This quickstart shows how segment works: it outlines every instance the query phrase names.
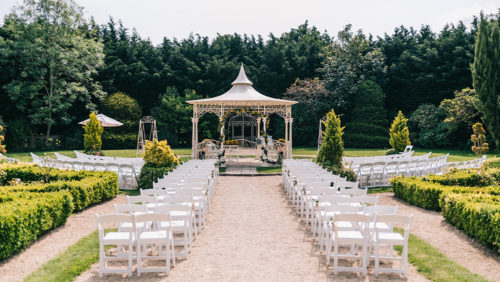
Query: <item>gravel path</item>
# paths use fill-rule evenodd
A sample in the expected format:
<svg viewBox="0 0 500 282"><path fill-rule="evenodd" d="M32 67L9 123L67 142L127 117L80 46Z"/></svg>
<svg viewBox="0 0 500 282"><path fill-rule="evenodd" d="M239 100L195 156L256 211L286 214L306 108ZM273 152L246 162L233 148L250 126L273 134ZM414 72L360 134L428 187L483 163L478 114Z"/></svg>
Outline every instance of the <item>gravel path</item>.
<svg viewBox="0 0 500 282"><path fill-rule="evenodd" d="M324 281L333 279L332 267L327 268L324 263L324 256L319 255L317 245L297 217L288 204L282 191L281 176L243 177L223 176L220 180L208 217L207 228L199 235L187 260L179 261L168 277L163 274L145 274L139 278L134 274L132 278L125 278L121 275L106 274L105 281L121 281L125 280L144 281L291 281ZM76 281L104 281L98 277L98 264L94 264L90 270L80 276ZM359 281L376 280L372 275L363 278L353 274L335 277L340 280ZM426 281L410 265L409 276L411 281ZM399 275L381 275L379 280L401 280ZM372 266L369 271L373 272Z"/></svg>
<svg viewBox="0 0 500 282"><path fill-rule="evenodd" d="M32 272L38 268L44 263L54 258L83 237L91 233L97 229L95 214L98 213L102 214L114 212L114 204L119 203L125 203L126 199L124 195L118 195L115 199L89 208L79 213L74 214L69 217L66 224L51 231L40 238L22 252L6 261L0 264L0 281L4 282L11 281L21 281Z"/></svg>
<svg viewBox="0 0 500 282"><path fill-rule="evenodd" d="M412 222L411 232L440 250L444 254L451 259L475 273L479 274L488 279L494 281L500 281L500 259L499 255L472 239L452 225L445 221L440 212L430 211L410 205L403 201L394 197L392 193L380 193L379 205L398 205L398 213L405 214L413 214L414 218Z"/></svg>

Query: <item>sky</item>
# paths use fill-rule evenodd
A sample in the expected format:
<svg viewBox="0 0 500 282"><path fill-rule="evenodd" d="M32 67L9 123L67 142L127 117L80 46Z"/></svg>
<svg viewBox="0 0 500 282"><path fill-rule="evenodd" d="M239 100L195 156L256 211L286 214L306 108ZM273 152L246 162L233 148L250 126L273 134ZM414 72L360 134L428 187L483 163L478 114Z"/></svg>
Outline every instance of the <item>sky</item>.
<svg viewBox="0 0 500 282"><path fill-rule="evenodd" d="M260 34L266 38L271 33L279 35L308 21L322 31L326 31L333 36L347 24L352 24L355 30L360 29L375 36L382 36L386 33L391 34L397 26L403 25L419 28L424 24L430 25L433 31L439 31L448 23L457 23L462 20L468 26L474 16L483 11L487 14L497 12L500 7L500 1L482 0L477 1L469 0L346 0L342 1L328 0L187 0L180 1L173 0L74 0L84 8L87 17L93 16L98 24L105 24L111 15L116 21L121 20L127 29L135 28L142 38L148 38L155 44L160 44L164 37L182 39L187 37L192 33L213 38L219 34L230 34L234 33L254 35ZM22 3L22 0L0 0L0 17L2 18L11 11L11 7Z"/></svg>

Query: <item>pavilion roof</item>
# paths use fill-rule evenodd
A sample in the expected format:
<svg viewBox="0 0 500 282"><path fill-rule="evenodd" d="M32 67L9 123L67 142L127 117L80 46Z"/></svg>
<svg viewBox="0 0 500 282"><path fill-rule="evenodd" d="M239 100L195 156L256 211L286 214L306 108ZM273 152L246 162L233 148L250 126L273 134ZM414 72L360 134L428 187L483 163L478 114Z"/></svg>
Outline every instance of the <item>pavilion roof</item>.
<svg viewBox="0 0 500 282"><path fill-rule="evenodd" d="M278 105L291 105L299 103L295 101L272 98L258 92L252 86L253 84L247 77L242 63L238 77L232 82L232 88L225 93L216 97L196 100L186 101L190 104L207 105L235 105L239 106Z"/></svg>

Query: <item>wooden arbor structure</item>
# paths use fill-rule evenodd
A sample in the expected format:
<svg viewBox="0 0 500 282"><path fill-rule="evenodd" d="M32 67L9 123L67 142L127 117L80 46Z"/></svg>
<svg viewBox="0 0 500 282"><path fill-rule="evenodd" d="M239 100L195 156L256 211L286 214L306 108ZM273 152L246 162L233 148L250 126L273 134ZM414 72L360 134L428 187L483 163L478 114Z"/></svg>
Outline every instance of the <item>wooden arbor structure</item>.
<svg viewBox="0 0 500 282"><path fill-rule="evenodd" d="M257 127L257 134L256 138L260 138L261 126L262 123L264 132L266 131L266 125L270 114L276 113L284 119L285 125L285 158L292 158L292 125L293 121L291 107L298 102L273 98L261 94L252 87L253 84L247 77L242 63L238 77L232 83L231 89L224 94L211 98L186 101L193 105L192 130L192 158L198 158L198 144L199 140L198 135L198 123L200 118L207 113L212 113L218 116L220 124L221 149L225 141L224 130L226 119L229 115L235 112L248 111L252 113L256 113Z"/></svg>
<svg viewBox="0 0 500 282"><path fill-rule="evenodd" d="M148 140L152 141L154 139L158 139L157 135L156 120L151 116L145 116L141 118L139 125L138 139L137 146L136 155L138 155L144 153L144 151L145 141ZM148 139L146 139L145 123L146 124L151 124L150 134Z"/></svg>

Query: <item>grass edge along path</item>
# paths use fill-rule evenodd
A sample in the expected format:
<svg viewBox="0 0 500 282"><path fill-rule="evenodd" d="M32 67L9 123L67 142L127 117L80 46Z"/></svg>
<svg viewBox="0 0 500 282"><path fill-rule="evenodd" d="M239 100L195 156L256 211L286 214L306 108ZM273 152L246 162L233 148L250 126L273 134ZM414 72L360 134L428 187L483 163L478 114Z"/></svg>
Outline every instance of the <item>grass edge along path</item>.
<svg viewBox="0 0 500 282"><path fill-rule="evenodd" d="M55 258L45 263L23 280L28 282L35 281L72 281L84 272L90 269L92 265L99 261L99 240L97 230L92 233L84 237ZM409 253L408 258L410 263L423 275L431 281L489 281L483 277L470 271L444 255L439 250L415 235L410 234L409 243ZM402 248L397 248L400 253ZM402 233L402 229L397 231Z"/></svg>
<svg viewBox="0 0 500 282"><path fill-rule="evenodd" d="M410 234L409 241L408 258L408 262L414 266L417 270L417 271L430 280L439 282L456 281L489 281L481 275L474 273L446 256L436 248L415 235ZM402 248L399 246L394 247L401 253ZM397 231L403 235L403 230L398 228Z"/></svg>
<svg viewBox="0 0 500 282"><path fill-rule="evenodd" d="M45 263L24 279L24 281L74 281L74 279L84 272L90 269L91 265L99 261L99 239L97 230L92 233L84 237L74 244L70 246L62 253L53 259Z"/></svg>

